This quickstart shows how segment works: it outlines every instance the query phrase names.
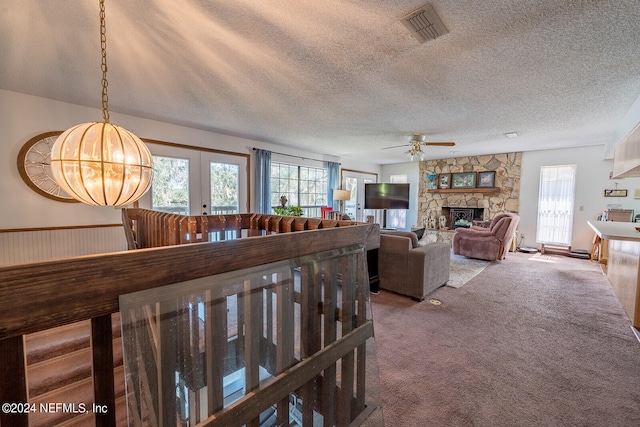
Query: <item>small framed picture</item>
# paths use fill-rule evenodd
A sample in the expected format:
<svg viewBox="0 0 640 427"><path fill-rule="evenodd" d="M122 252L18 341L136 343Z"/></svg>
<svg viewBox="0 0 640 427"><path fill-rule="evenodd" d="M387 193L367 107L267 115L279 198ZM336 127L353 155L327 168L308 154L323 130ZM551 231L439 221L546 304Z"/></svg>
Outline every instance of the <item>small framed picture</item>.
<svg viewBox="0 0 640 427"><path fill-rule="evenodd" d="M476 188L476 172L465 172L463 173L452 173L451 182L451 188Z"/></svg>
<svg viewBox="0 0 640 427"><path fill-rule="evenodd" d="M428 189L430 190L437 189L437 174L433 173L429 173L427 176L428 184Z"/></svg>
<svg viewBox="0 0 640 427"><path fill-rule="evenodd" d="M604 192L604 196L607 197L627 197L627 190L625 189L608 189L610 190L605 189Z"/></svg>
<svg viewBox="0 0 640 427"><path fill-rule="evenodd" d="M438 174L438 188L442 189L446 189L450 188L451 184L451 174L449 173Z"/></svg>
<svg viewBox="0 0 640 427"><path fill-rule="evenodd" d="M482 172L478 172L478 178L477 187L480 188L491 188L495 187L495 171L486 171Z"/></svg>

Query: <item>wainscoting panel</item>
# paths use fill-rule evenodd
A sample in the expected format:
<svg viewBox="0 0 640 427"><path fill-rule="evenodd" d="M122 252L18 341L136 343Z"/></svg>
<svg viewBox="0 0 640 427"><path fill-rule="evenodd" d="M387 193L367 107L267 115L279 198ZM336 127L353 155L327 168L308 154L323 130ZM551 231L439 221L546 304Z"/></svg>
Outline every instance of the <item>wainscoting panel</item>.
<svg viewBox="0 0 640 427"><path fill-rule="evenodd" d="M56 229L49 229L0 232L0 265L36 262L77 256L128 250L122 226L102 226L100 227L91 227Z"/></svg>

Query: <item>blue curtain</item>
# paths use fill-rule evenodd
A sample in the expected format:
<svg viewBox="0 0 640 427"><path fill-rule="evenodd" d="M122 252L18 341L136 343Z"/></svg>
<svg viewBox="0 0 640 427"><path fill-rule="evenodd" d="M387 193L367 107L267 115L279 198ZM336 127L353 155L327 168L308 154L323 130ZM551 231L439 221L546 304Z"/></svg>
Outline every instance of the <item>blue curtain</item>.
<svg viewBox="0 0 640 427"><path fill-rule="evenodd" d="M255 183L256 199L257 206L256 213L263 213L267 214L271 213L271 189L270 182L271 160L271 151L259 149L255 149L256 153Z"/></svg>
<svg viewBox="0 0 640 427"><path fill-rule="evenodd" d="M339 201L333 201L333 189L339 189L340 185L339 178L339 163L335 162L325 162L327 170L328 176L327 174L328 200L328 205L333 207L333 210L339 210Z"/></svg>

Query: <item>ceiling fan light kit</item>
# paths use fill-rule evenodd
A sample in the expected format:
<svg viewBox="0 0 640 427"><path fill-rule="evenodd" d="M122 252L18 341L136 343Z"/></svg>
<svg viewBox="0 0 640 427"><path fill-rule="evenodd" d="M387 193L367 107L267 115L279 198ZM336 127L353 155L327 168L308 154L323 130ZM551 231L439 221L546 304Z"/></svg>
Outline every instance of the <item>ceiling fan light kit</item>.
<svg viewBox="0 0 640 427"><path fill-rule="evenodd" d="M413 141L410 149L402 154L404 158L410 161L418 160L419 161L424 161L426 158L426 154L422 150L419 141Z"/></svg>
<svg viewBox="0 0 640 427"><path fill-rule="evenodd" d="M406 152L402 153L402 157L410 161L419 160L417 161L422 161L426 160L426 153L422 150L421 146L455 146L455 142L429 142L425 141L427 135L423 134L415 134L410 136L409 143L396 146L386 147L382 149L388 149L395 148L404 147L408 146L410 148Z"/></svg>

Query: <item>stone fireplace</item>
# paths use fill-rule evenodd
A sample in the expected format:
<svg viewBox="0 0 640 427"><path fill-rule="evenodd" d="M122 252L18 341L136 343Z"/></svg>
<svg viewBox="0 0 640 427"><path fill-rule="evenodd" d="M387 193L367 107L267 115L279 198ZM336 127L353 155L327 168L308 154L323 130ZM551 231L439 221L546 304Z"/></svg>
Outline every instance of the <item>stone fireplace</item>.
<svg viewBox="0 0 640 427"><path fill-rule="evenodd" d="M497 213L504 212L519 213L519 201L522 152L481 156L454 158L424 161L420 163L420 172L418 214L418 225L428 228L444 229L441 221L446 220L445 229L454 229L456 220L461 219L468 221L491 220ZM428 182L428 174L434 174L464 172L479 172L482 171L495 171L495 188L441 189L429 189ZM434 224L435 217L435 227L428 227Z"/></svg>

